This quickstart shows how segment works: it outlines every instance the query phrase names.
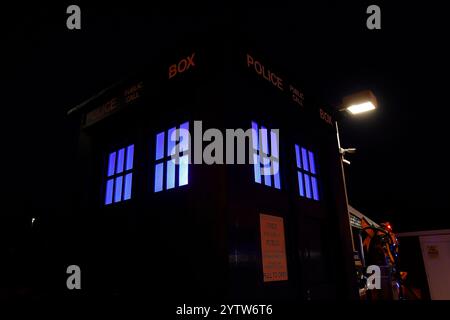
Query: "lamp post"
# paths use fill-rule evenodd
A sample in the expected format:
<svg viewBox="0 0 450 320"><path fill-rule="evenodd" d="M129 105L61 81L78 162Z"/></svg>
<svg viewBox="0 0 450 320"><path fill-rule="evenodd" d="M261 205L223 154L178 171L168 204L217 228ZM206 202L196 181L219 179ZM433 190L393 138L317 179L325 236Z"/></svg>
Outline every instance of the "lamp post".
<svg viewBox="0 0 450 320"><path fill-rule="evenodd" d="M345 111L353 115L357 115L371 111L377 109L377 100L373 92L369 90L364 90L344 97L342 103L342 107L338 110L341 112ZM349 154L357 152L355 148L342 148L340 139L338 123L339 122L335 121L336 132L339 154L341 171L344 188L346 210L348 215L348 199L345 175L344 167L344 163L349 164L351 163L344 157L348 152ZM353 236L353 232L350 224L349 223L350 234L351 236L352 250L355 251L355 248ZM350 222L350 216L349 219Z"/></svg>

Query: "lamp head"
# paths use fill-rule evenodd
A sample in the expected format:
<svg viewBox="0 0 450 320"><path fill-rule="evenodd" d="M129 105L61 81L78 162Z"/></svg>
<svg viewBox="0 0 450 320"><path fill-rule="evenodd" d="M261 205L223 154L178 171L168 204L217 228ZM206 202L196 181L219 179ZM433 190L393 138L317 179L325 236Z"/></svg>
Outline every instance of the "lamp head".
<svg viewBox="0 0 450 320"><path fill-rule="evenodd" d="M343 100L343 107L340 111L346 110L353 115L367 112L373 110L377 108L377 100L375 96L372 91L368 90L364 90L344 97Z"/></svg>

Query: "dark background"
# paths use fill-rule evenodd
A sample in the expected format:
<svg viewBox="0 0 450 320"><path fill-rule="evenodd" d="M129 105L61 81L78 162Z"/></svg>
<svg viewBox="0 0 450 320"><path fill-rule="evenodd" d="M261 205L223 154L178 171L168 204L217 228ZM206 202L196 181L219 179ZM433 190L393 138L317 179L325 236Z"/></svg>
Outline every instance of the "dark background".
<svg viewBox="0 0 450 320"><path fill-rule="evenodd" d="M356 118L344 115L340 121L342 142L345 147L357 147L357 153L348 157L353 163L346 169L350 204L376 221L390 220L397 231L450 228L449 180L450 176L447 165L450 161L446 148L448 124L447 77L449 70L448 28L444 9L439 1L416 4L406 1L375 2L355 1L317 1L306 3L298 1L282 6L252 5L246 6L212 4L206 7L175 3L163 7L149 2L145 5L132 3L95 5L78 1L82 11L82 30L73 32L66 28L66 7L72 3L53 4L41 2L4 7L5 30L3 52L5 89L2 100L3 184L4 210L0 213L3 248L22 240L29 228L31 218L62 211L69 197L67 193L74 164L76 129L67 122L66 111L100 90L144 66L160 48L177 48L176 35L201 32L212 26L222 26L225 34L231 25L264 50L267 61L296 78L313 95L318 96L332 106L337 106L343 96L361 89L372 89L379 99L379 110ZM381 7L382 30L366 29L366 7L375 3Z"/></svg>

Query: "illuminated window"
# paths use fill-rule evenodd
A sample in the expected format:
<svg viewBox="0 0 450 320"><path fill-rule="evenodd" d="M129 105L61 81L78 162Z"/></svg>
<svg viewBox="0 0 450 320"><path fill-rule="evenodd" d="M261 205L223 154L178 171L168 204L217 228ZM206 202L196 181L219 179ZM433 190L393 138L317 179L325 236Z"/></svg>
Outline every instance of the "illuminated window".
<svg viewBox="0 0 450 320"><path fill-rule="evenodd" d="M115 203L131 199L132 189L132 176L134 152L134 144L117 151L110 153L108 158L107 175L105 198L104 205L108 205L114 202Z"/></svg>
<svg viewBox="0 0 450 320"><path fill-rule="evenodd" d="M155 163L154 188L154 192L159 192L165 189L170 189L188 184L189 154L189 141L189 122L185 122L178 128L174 127L165 132L157 133L156 138Z"/></svg>
<svg viewBox="0 0 450 320"><path fill-rule="evenodd" d="M269 130L262 125L260 129L256 122L252 122L252 144L253 154L254 172L255 182L261 184L262 182L267 186L272 186L278 189L282 188L281 187L280 183L279 164L278 132L274 130L267 131ZM270 134L270 140L269 137L269 132Z"/></svg>
<svg viewBox="0 0 450 320"><path fill-rule="evenodd" d="M300 196L305 197L309 199L319 200L318 181L314 153L302 147L295 145L296 161L298 180L299 192Z"/></svg>

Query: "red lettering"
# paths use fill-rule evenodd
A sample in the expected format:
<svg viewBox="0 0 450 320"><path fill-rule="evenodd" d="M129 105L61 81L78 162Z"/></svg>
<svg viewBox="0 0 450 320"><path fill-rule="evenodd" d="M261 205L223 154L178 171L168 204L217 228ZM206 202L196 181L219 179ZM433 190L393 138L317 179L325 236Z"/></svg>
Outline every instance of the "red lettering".
<svg viewBox="0 0 450 320"><path fill-rule="evenodd" d="M323 120L327 123L331 125L332 125L332 119L330 115L321 109L320 110L320 118Z"/></svg>
<svg viewBox="0 0 450 320"><path fill-rule="evenodd" d="M254 64L255 70L257 73L261 75L262 71L262 66L257 60ZM259 72L258 70L259 68Z"/></svg>
<svg viewBox="0 0 450 320"><path fill-rule="evenodd" d="M178 64L178 72L181 73L185 71L187 67L187 63L185 59L182 59Z"/></svg>
<svg viewBox="0 0 450 320"><path fill-rule="evenodd" d="M175 76L179 73L182 73L188 70L191 66L195 66L194 58L195 56L195 51L192 55L180 60L178 64L174 64L169 67L169 79L170 79Z"/></svg>
<svg viewBox="0 0 450 320"><path fill-rule="evenodd" d="M170 79L176 75L177 73L177 65L174 64L170 66L169 69L169 76L168 78Z"/></svg>
<svg viewBox="0 0 450 320"><path fill-rule="evenodd" d="M273 85L279 89L279 90L284 91L283 83L282 79L268 69L260 62L256 60L256 62L254 59L251 55L247 54L247 65L249 68L252 64L254 68L254 69L257 74L261 76L268 81Z"/></svg>
<svg viewBox="0 0 450 320"><path fill-rule="evenodd" d="M248 54L247 55L247 63L248 67L252 64L254 63L254 59Z"/></svg>
<svg viewBox="0 0 450 320"><path fill-rule="evenodd" d="M278 84L278 79L276 75L272 73L271 75L271 79L270 79L273 85L277 86Z"/></svg>
<svg viewBox="0 0 450 320"><path fill-rule="evenodd" d="M278 78L278 82L277 87L282 91L284 91L283 84L283 80L280 78Z"/></svg>
<svg viewBox="0 0 450 320"><path fill-rule="evenodd" d="M194 53L189 57L187 57L187 61L188 63L187 68L189 68L191 66L195 66L194 59L195 53Z"/></svg>

